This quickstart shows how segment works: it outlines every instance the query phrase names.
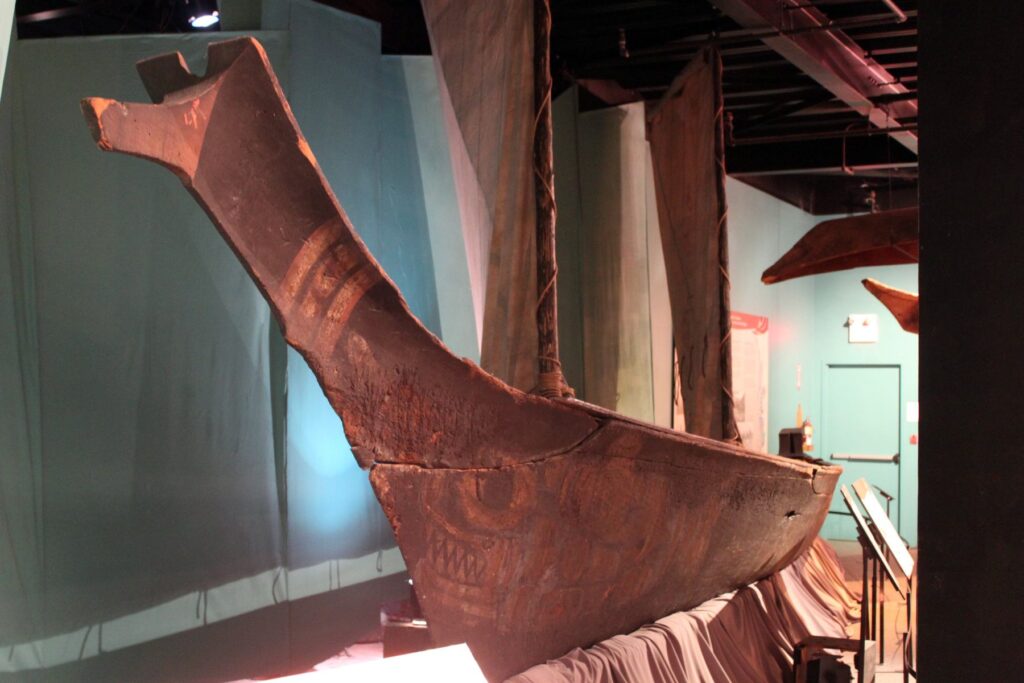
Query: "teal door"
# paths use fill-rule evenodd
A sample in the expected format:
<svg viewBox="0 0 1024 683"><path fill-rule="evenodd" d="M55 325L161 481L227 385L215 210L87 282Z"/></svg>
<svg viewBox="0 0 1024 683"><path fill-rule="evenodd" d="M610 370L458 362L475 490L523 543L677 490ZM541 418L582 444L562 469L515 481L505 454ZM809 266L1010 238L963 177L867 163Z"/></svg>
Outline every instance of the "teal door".
<svg viewBox="0 0 1024 683"><path fill-rule="evenodd" d="M815 434L821 449L815 448L815 455L844 468L840 482L852 490L852 483L861 477L896 498L889 505L893 523L899 528L899 493L900 471L899 459L901 418L900 365L829 365L825 368L822 391L822 413L820 427L815 424ZM856 540L853 518L830 513L822 531L824 538ZM837 487L831 511L847 511ZM879 496L884 508L887 501Z"/></svg>

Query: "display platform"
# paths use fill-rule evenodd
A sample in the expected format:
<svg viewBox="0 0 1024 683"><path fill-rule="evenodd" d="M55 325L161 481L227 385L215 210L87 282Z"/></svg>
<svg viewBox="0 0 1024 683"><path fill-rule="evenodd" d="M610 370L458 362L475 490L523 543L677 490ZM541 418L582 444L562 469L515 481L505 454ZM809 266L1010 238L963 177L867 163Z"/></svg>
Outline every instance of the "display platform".
<svg viewBox="0 0 1024 683"><path fill-rule="evenodd" d="M805 554L781 572L736 591L714 598L689 611L676 613L631 633L608 639L586 649L576 649L560 658L532 668L509 679L508 683L576 683L625 680L634 683L662 681L735 681L744 680L787 681L792 677L792 656L795 646L813 634L845 639L848 627L859 620L859 596L846 586L843 570L833 549L819 537Z"/></svg>
<svg viewBox="0 0 1024 683"><path fill-rule="evenodd" d="M268 679L267 683L385 683L432 682L459 683L486 683L486 679L466 645L458 644L399 656L380 659L338 668L299 674L280 678Z"/></svg>

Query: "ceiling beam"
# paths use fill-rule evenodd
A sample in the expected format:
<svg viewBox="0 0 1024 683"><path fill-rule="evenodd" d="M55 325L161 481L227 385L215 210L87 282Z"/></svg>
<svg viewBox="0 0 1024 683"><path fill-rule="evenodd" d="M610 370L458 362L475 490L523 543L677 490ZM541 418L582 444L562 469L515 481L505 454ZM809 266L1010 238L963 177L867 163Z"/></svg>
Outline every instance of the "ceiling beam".
<svg viewBox="0 0 1024 683"><path fill-rule="evenodd" d="M787 174L794 173L833 173L851 169L878 168L911 168L917 165L917 155L884 136L837 138L754 144L726 147L726 168L730 176Z"/></svg>
<svg viewBox="0 0 1024 683"><path fill-rule="evenodd" d="M777 35L761 38L764 42L879 128L891 128L898 120L917 117L917 101L899 100L875 104L873 98L904 93L909 90L883 67L866 55L865 50L841 30L826 28L834 22L811 5L782 3L777 0L712 0L713 4L744 28L777 30ZM916 154L918 145L917 132L902 129L890 136Z"/></svg>
<svg viewBox="0 0 1024 683"><path fill-rule="evenodd" d="M19 15L15 18L18 24L38 23L60 19L71 16L85 14L96 3L86 3L82 4L76 4L71 6L45 10Z"/></svg>

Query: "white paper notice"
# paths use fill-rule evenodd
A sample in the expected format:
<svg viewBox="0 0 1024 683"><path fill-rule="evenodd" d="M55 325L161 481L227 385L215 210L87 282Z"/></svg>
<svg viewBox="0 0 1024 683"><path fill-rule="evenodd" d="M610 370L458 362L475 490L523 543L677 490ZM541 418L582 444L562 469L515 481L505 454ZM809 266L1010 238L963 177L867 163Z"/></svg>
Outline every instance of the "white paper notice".
<svg viewBox="0 0 1024 683"><path fill-rule="evenodd" d="M731 315L731 335L733 392L736 420L743 443L746 448L760 452L767 452L768 420L769 345L768 340L769 318L733 311Z"/></svg>

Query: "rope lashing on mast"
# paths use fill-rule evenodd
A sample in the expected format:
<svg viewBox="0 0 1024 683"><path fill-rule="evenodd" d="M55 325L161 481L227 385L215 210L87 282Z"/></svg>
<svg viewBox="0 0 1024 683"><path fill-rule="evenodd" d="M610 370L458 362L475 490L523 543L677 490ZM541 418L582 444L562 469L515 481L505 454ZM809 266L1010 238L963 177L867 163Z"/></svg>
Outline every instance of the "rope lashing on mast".
<svg viewBox="0 0 1024 683"><path fill-rule="evenodd" d="M553 159L551 122L552 80L550 76L550 38L552 19L548 0L534 0L534 43L535 47L534 74L536 113L533 124L535 193L537 212L537 279L538 293L535 313L538 329L538 383L530 392L549 398L571 398L576 395L566 382L559 357L557 319L557 265L555 243L555 226L557 218L557 207L553 182Z"/></svg>

